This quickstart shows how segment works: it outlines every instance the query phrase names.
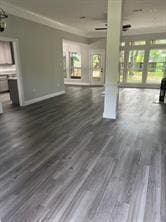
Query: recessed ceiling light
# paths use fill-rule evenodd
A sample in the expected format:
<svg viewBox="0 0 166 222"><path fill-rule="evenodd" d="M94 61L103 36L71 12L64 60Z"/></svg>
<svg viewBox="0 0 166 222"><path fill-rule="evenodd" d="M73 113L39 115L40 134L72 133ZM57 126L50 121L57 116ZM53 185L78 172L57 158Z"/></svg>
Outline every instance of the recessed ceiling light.
<svg viewBox="0 0 166 222"><path fill-rule="evenodd" d="M133 11L134 13L141 12L144 10L142 9L134 9Z"/></svg>

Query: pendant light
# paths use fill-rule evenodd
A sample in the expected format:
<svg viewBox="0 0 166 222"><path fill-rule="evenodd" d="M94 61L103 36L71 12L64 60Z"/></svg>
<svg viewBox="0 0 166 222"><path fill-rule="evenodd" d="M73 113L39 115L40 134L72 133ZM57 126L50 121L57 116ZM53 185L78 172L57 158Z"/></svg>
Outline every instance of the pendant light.
<svg viewBox="0 0 166 222"><path fill-rule="evenodd" d="M4 32L7 26L5 19L9 17L8 16L5 11L1 8L0 9L0 32Z"/></svg>

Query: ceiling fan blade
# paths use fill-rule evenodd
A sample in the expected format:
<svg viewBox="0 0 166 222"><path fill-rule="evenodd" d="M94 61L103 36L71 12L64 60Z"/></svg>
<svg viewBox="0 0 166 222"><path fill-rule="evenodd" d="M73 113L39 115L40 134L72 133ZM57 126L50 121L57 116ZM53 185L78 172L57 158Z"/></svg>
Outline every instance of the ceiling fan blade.
<svg viewBox="0 0 166 222"><path fill-rule="evenodd" d="M125 25L122 26L122 31L128 31L128 28L129 30L132 26L129 24ZM100 31L107 30L107 26L107 24L105 24L106 27L96 28L95 29L96 31Z"/></svg>
<svg viewBox="0 0 166 222"><path fill-rule="evenodd" d="M97 31L107 30L107 28L95 28L96 32Z"/></svg>
<svg viewBox="0 0 166 222"><path fill-rule="evenodd" d="M123 25L122 27L123 29L127 29L131 28L131 25L129 24L127 25Z"/></svg>

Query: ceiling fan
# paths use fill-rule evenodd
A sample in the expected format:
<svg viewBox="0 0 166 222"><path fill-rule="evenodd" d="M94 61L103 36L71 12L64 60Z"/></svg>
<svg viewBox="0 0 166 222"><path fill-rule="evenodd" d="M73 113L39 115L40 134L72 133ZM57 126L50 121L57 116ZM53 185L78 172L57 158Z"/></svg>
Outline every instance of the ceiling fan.
<svg viewBox="0 0 166 222"><path fill-rule="evenodd" d="M122 26L122 31L128 31L132 26L129 24L125 25ZM109 25L105 24L106 27L103 27L95 28L96 31L100 31L107 30L107 26Z"/></svg>

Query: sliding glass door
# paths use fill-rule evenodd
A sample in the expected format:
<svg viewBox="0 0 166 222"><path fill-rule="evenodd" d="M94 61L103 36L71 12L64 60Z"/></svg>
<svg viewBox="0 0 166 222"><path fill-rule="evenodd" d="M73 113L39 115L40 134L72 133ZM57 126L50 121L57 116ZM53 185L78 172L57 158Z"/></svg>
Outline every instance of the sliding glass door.
<svg viewBox="0 0 166 222"><path fill-rule="evenodd" d="M125 85L134 86L141 85L144 87L155 86L153 87L159 86L163 77L166 77L166 39L151 39L145 40L141 39L143 40L130 40L126 40L125 43L121 44L120 63L120 83Z"/></svg>
<svg viewBox="0 0 166 222"><path fill-rule="evenodd" d="M144 59L145 51L143 50L139 50L135 49L137 50L130 50L129 53L128 64L127 81L129 83L142 83L143 76L144 64Z"/></svg>
<svg viewBox="0 0 166 222"><path fill-rule="evenodd" d="M164 76L166 76L166 49L153 49L151 50L150 51L149 57L148 68L147 83L159 84Z"/></svg>

